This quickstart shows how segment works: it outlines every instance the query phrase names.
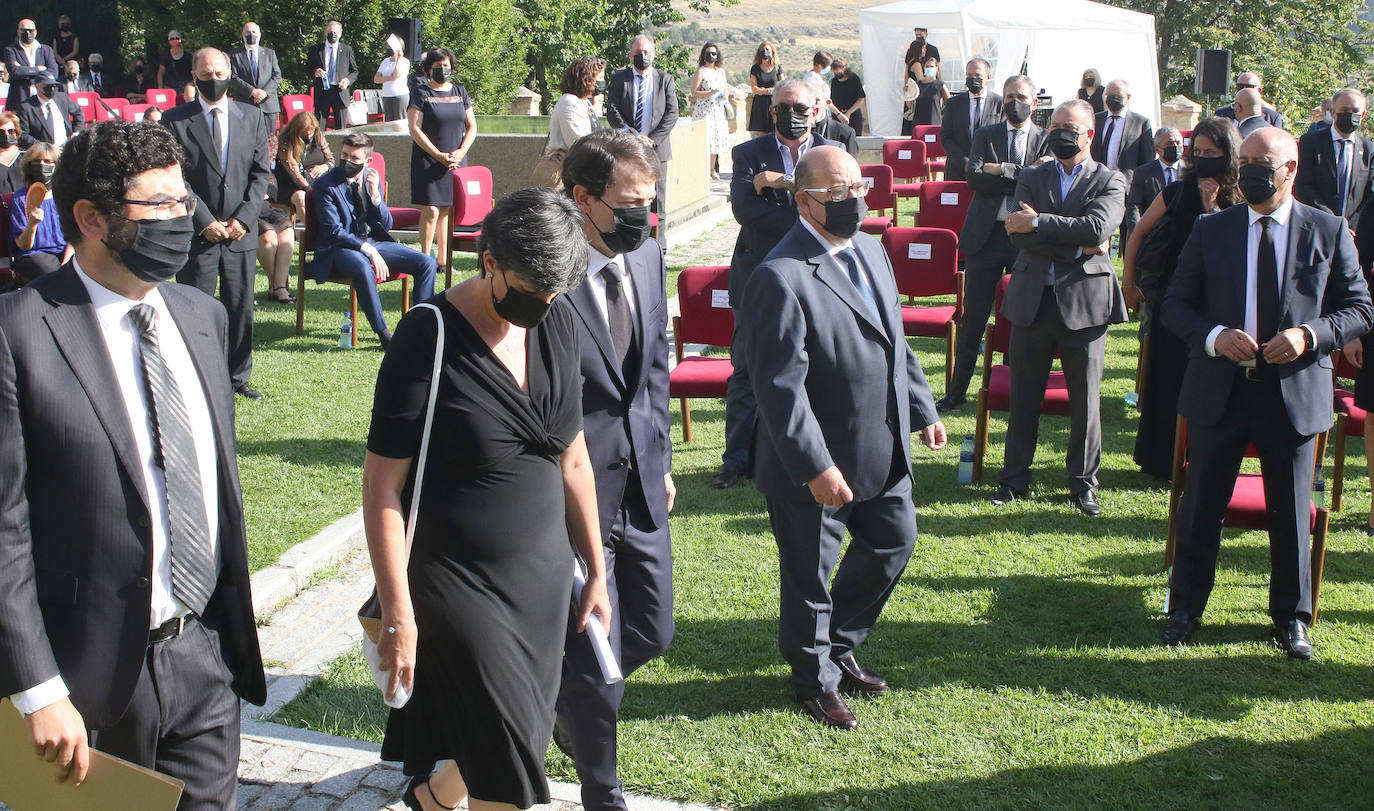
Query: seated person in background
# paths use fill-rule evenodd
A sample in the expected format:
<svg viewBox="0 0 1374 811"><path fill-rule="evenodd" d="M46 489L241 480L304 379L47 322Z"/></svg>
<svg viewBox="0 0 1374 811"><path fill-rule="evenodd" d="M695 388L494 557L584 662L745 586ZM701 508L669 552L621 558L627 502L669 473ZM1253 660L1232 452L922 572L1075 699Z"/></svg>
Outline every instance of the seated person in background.
<svg viewBox="0 0 1374 811"><path fill-rule="evenodd" d="M160 122L163 116L163 112L160 108L153 106L149 106L143 113L143 120L156 122Z"/></svg>
<svg viewBox="0 0 1374 811"><path fill-rule="evenodd" d="M304 111L294 115L279 134L274 171L277 189L273 199L278 203L291 206L298 220L304 220L305 191L313 186L316 180L335 165L327 141L322 137L317 119L312 112Z"/></svg>
<svg viewBox="0 0 1374 811"><path fill-rule="evenodd" d="M130 69L125 75L115 95L125 97L130 103L139 104L147 103L147 90L157 87L153 77L148 71L146 61L141 58L135 58L132 63Z"/></svg>
<svg viewBox="0 0 1374 811"><path fill-rule="evenodd" d="M22 131L20 121L14 113L0 112L0 195L18 191L22 186L20 159L22 152L18 145Z"/></svg>
<svg viewBox="0 0 1374 811"><path fill-rule="evenodd" d="M63 235L51 189L51 179L60 153L55 146L45 143L37 143L29 148L20 160L24 188L16 192L12 202L8 226L12 253L12 269L19 278L28 283L45 273L57 270L70 256L72 252Z"/></svg>
<svg viewBox="0 0 1374 811"><path fill-rule="evenodd" d="M296 300L289 290L289 272L295 248L294 223L286 208L274 203L277 190L277 182L274 176L269 181L265 204L259 208L257 260L269 280L268 301L284 304L295 304Z"/></svg>
<svg viewBox="0 0 1374 811"><path fill-rule="evenodd" d="M318 225L314 258L306 267L306 272L319 283L327 282L336 273L348 278L357 292L359 302L369 323L378 336L384 350L389 346L392 335L386 324L376 284L403 273L414 277L416 285L412 300L425 301L433 296L437 264L431 256L399 244L389 234L393 219L381 194L379 174L374 170L365 168L373 150L373 139L365 133L350 133L343 138L339 165L322 176L314 187L313 206Z"/></svg>
<svg viewBox="0 0 1374 811"><path fill-rule="evenodd" d="M116 95L117 85L104 70L104 62L103 55L94 52L87 59L86 80L91 91L97 93L102 97L107 98Z"/></svg>

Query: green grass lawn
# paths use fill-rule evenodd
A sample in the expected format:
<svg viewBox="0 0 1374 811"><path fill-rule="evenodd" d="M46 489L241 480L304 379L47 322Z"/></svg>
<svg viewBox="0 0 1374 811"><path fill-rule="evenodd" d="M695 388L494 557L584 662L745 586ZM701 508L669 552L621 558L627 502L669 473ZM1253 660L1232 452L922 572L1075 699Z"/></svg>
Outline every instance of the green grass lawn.
<svg viewBox="0 0 1374 811"><path fill-rule="evenodd" d="M999 510L985 503L1000 464L1005 420L993 419L985 483L968 487L954 481L959 439L975 425L971 402L948 418L952 446L936 453L915 444L913 465L920 536L907 571L859 659L888 678L894 689L884 698L853 702L861 727L850 733L829 732L799 715L776 644L777 559L762 498L748 483L722 493L709 488L722 446L723 405L718 400L694 403L695 442L676 445L677 508L673 516L677 636L667 654L632 676L620 727L620 769L633 792L755 809L1031 808L1045 806L1135 808L1371 807L1374 799L1374 547L1362 531L1370 493L1358 440L1351 442L1344 510L1333 519L1313 662L1290 661L1266 643L1267 541L1261 533L1227 533L1206 626L1188 647L1170 651L1156 642L1166 582L1161 568L1168 490L1131 463L1136 414L1122 403L1135 374L1135 324L1111 329L1103 393L1102 519L1086 519L1069 505L1063 454L1069 421L1048 416L1042 423L1033 496ZM320 395L302 382L287 444L319 460L308 468L313 498L329 498L328 476L350 471L339 488L353 494L370 387L362 374L348 384L336 364L317 364L314 374L334 394ZM355 651L278 715L284 722L379 741L386 713ZM283 337L271 352L330 351L341 306L319 307L306 341ZM941 394L943 348L935 340L916 344L928 376ZM556 779L576 780L570 761L551 748L547 766ZM351 418L332 405L334 395L359 402ZM267 465L280 456L263 448L249 463ZM375 353L353 353L345 362L375 364Z"/></svg>

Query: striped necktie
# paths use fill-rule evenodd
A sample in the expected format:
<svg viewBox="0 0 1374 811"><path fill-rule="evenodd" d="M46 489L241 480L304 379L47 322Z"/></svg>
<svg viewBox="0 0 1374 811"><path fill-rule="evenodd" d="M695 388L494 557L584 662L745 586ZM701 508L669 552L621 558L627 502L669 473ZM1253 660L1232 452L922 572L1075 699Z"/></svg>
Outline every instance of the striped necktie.
<svg viewBox="0 0 1374 811"><path fill-rule="evenodd" d="M637 86L635 116L635 128L642 133L644 132L647 119L646 100L647 102L647 77L641 74L635 73Z"/></svg>

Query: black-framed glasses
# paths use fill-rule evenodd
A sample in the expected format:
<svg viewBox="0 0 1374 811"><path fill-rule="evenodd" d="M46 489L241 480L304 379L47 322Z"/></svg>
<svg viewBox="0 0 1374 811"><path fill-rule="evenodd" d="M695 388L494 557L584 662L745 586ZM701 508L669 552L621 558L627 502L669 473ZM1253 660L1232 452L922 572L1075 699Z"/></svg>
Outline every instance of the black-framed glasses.
<svg viewBox="0 0 1374 811"><path fill-rule="evenodd" d="M170 217L188 215L193 214L196 209L198 199L193 193L181 198L171 198L160 200L141 200L122 198L121 202L127 205L136 205L148 207L157 213ZM178 206L184 209L183 215L176 213Z"/></svg>
<svg viewBox="0 0 1374 811"><path fill-rule="evenodd" d="M849 185L839 184L828 188L804 189L802 191L809 194L827 194L833 202L840 202L848 198L851 192L853 197L865 197L873 186L873 180L869 178L861 178L854 183Z"/></svg>
<svg viewBox="0 0 1374 811"><path fill-rule="evenodd" d="M777 115L782 115L791 112L804 116L808 114L812 109L811 105L800 103L789 104L783 103L777 103L772 108Z"/></svg>

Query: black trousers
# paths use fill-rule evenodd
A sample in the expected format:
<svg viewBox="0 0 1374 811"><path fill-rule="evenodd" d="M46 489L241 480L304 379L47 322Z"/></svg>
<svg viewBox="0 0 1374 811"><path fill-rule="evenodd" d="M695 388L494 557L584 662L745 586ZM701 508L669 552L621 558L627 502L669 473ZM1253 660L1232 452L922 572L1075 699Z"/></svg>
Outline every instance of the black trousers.
<svg viewBox="0 0 1374 811"><path fill-rule="evenodd" d="M344 128L348 102L351 98L351 91L345 96L345 92L340 90L337 85L322 90L316 86L314 97L314 112L322 127L326 129L332 128L337 129ZM332 113L332 122L329 117Z"/></svg>
<svg viewBox="0 0 1374 811"><path fill-rule="evenodd" d="M997 284L1015 260L1018 251L1010 242L1004 228L998 222L982 248L975 253L965 257L965 280L963 317L959 323L956 339L954 371L946 395L966 396L968 387L980 360L979 348L984 338L988 320L993 314Z"/></svg>
<svg viewBox="0 0 1374 811"><path fill-rule="evenodd" d="M897 455L887 487L872 499L851 502L839 509L817 504L806 487L784 497L770 496L766 499L770 522L779 551L780 583L779 650L792 669L792 682L799 695L811 696L839 688L840 671L834 660L856 650L867 638L907 564L917 536L911 479L903 456ZM842 561L838 557L846 528L852 539Z"/></svg>
<svg viewBox="0 0 1374 811"><path fill-rule="evenodd" d="M607 635L625 677L666 650L674 634L671 547L668 527L654 525L637 473L630 471L625 494L604 546L608 590L614 616ZM625 811L623 788L616 771L618 710L624 695L625 681L606 685L587 634L578 632L571 621L566 636L562 681L557 704L558 724L570 734L585 807L589 811Z"/></svg>
<svg viewBox="0 0 1374 811"><path fill-rule="evenodd" d="M732 340L731 355L733 370L727 381L725 405L725 446L722 455L722 467L731 467L741 472L749 471L750 453L756 432L757 404L745 364L745 354L741 345L742 335L741 325L747 316L739 308L733 308L735 327Z"/></svg>
<svg viewBox="0 0 1374 811"><path fill-rule="evenodd" d="M215 244L199 250L194 246L184 268L176 276L177 282L195 287L214 297L218 285L219 298L226 308L228 315L228 355L231 383L236 388L249 384L252 368L253 297L256 256L254 251L233 251L227 245Z"/></svg>
<svg viewBox="0 0 1374 811"><path fill-rule="evenodd" d="M1246 448L1253 443L1259 454L1269 522L1271 569L1269 614L1277 624L1296 619L1311 623L1310 538L1311 522L1310 505L1316 437L1297 433L1288 417L1279 382L1247 382L1239 373L1229 398L1223 421L1216 425L1188 424L1190 467L1182 500L1173 574L1174 610L1185 610L1192 618L1203 616L1213 586L1224 516Z"/></svg>
<svg viewBox="0 0 1374 811"><path fill-rule="evenodd" d="M236 808L240 731L239 701L231 689L231 675L222 658L218 632L192 617L180 636L150 645L130 705L123 717L110 728L90 731L90 744L96 749L181 780L186 784L177 811L221 811Z"/></svg>
<svg viewBox="0 0 1374 811"><path fill-rule="evenodd" d="M27 283L33 281L42 275L58 270L61 265L61 254L38 252L14 258L11 264L11 268L18 277Z"/></svg>

